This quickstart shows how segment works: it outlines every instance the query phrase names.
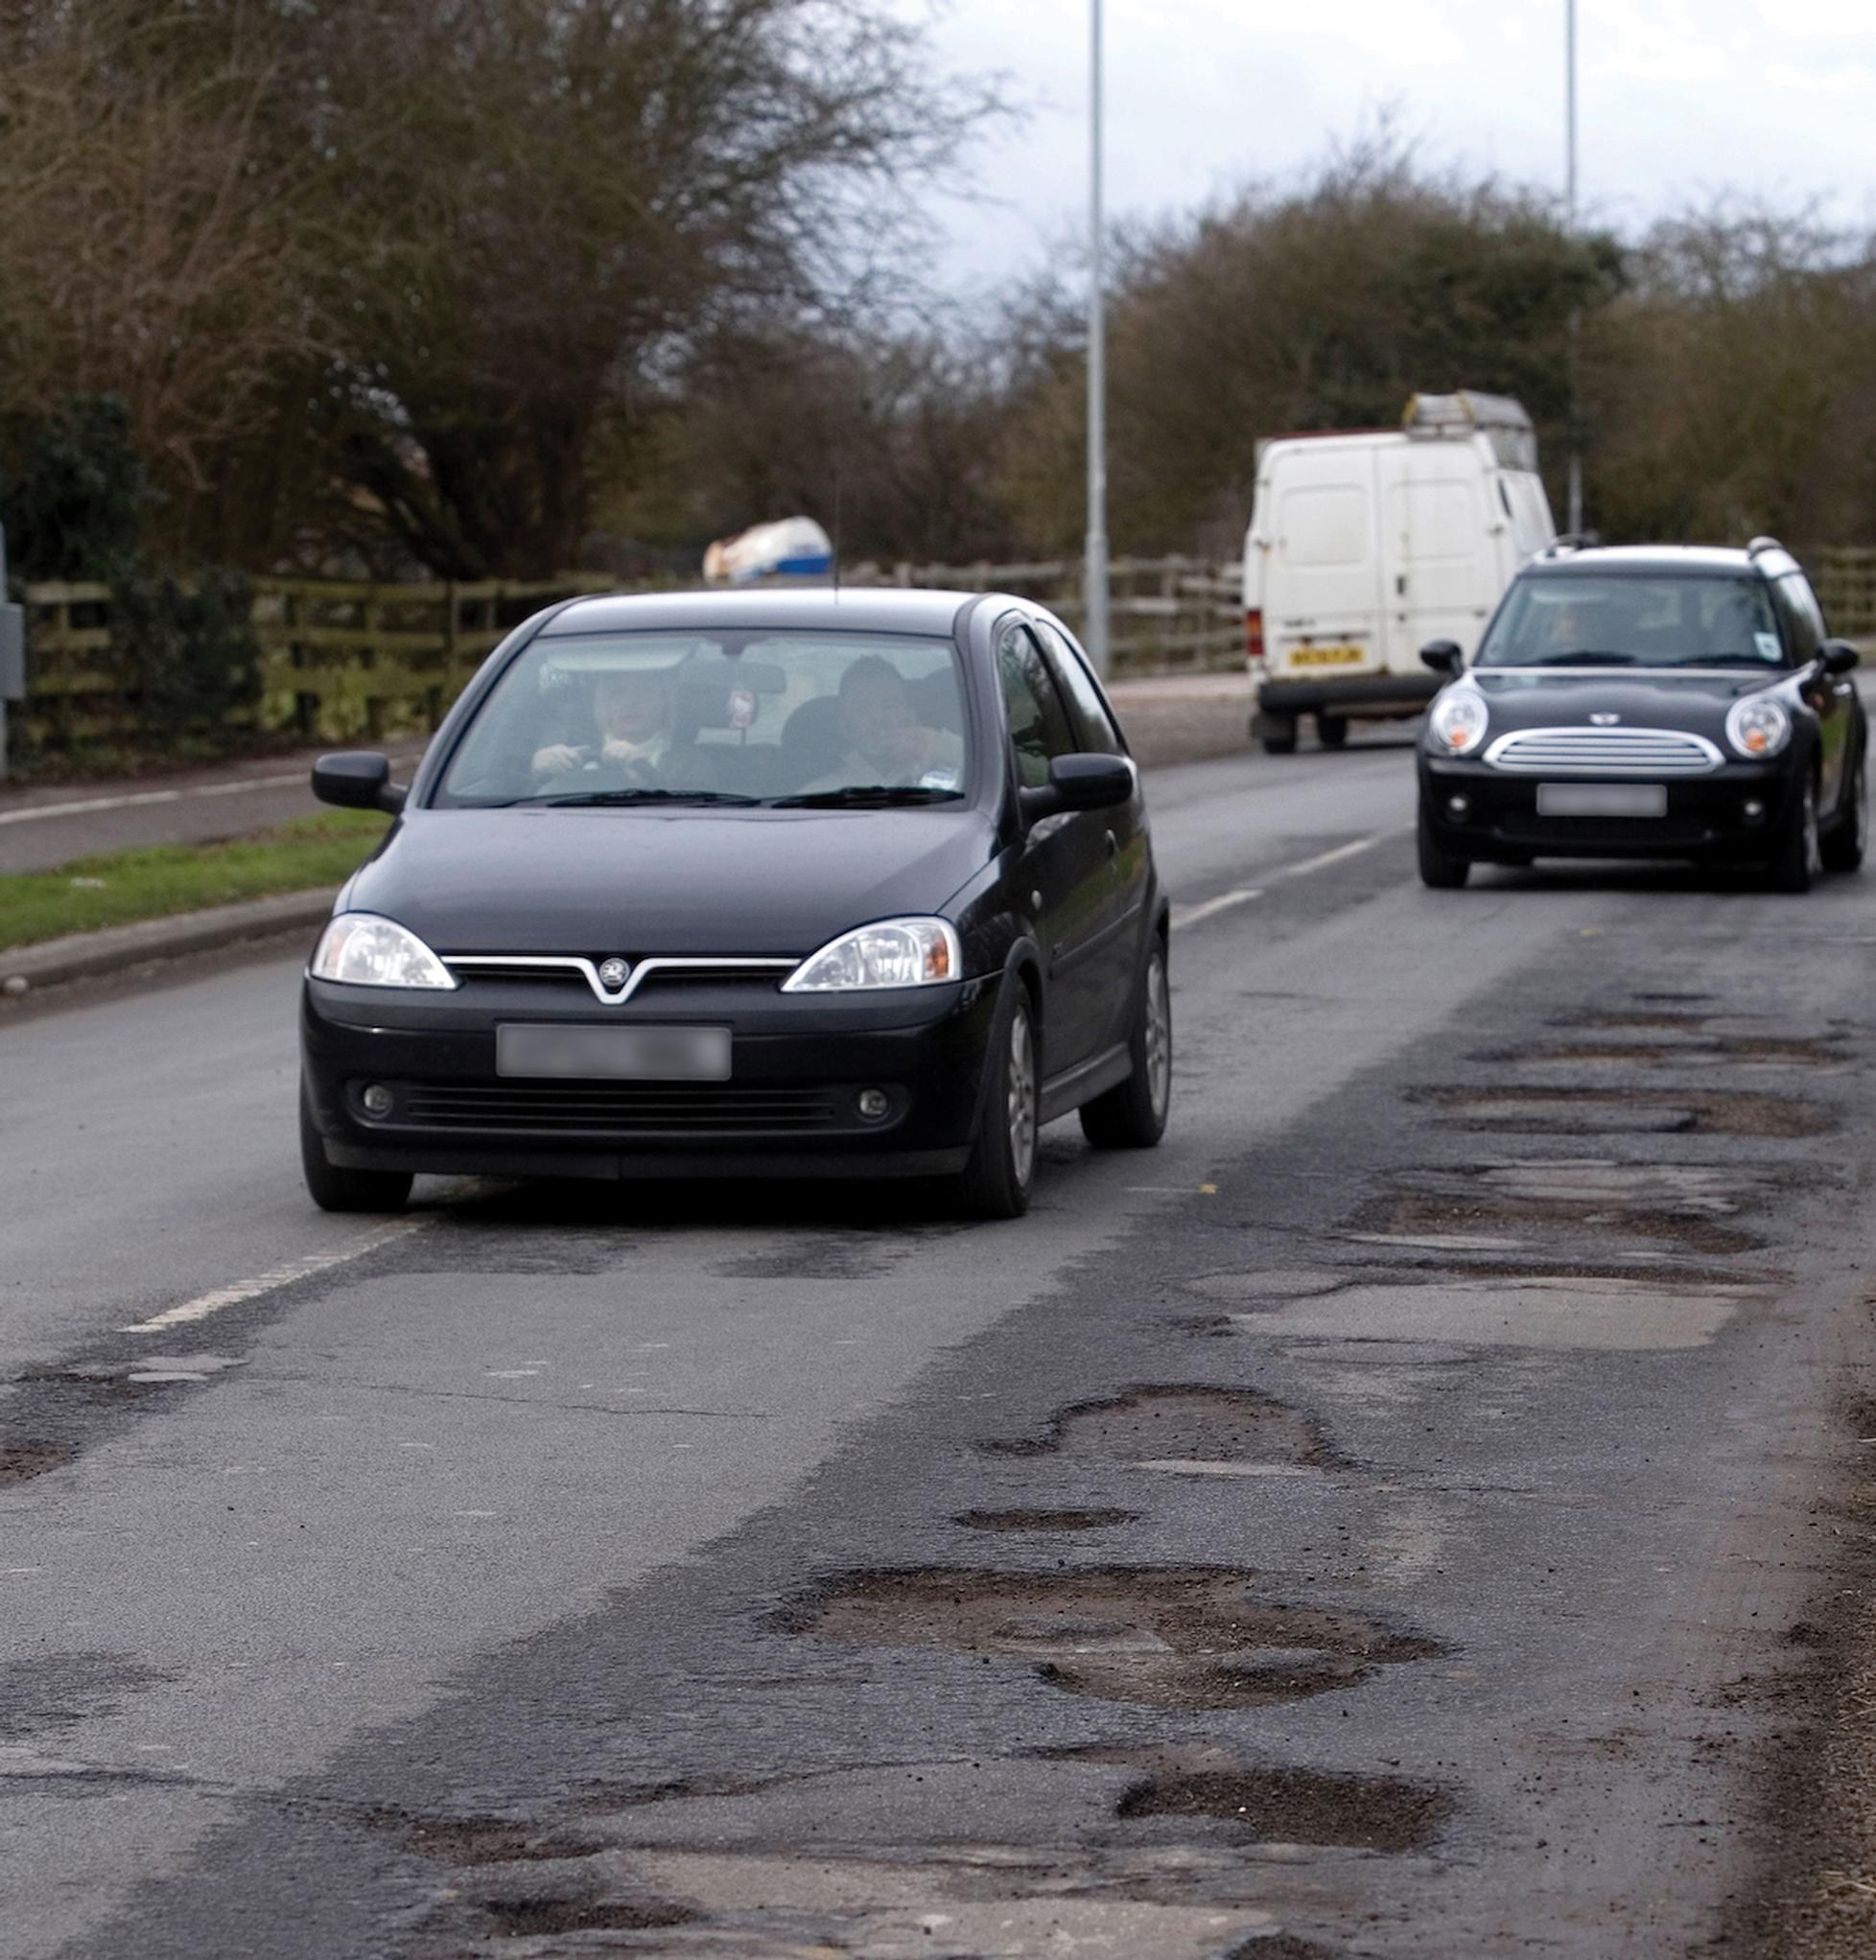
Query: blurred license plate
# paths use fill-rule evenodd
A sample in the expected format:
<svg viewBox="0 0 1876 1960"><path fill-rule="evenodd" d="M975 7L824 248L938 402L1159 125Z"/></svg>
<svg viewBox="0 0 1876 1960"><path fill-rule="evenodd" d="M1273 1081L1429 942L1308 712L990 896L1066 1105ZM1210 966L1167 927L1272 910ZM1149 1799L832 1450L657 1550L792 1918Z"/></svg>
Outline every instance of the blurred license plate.
<svg viewBox="0 0 1876 1960"><path fill-rule="evenodd" d="M1536 807L1538 815L1564 816L1659 818L1667 813L1667 791L1663 784L1585 784L1539 783L1536 789Z"/></svg>
<svg viewBox="0 0 1876 1960"><path fill-rule="evenodd" d="M721 1027L502 1024L497 1027L497 1073L504 1077L578 1079L725 1081L731 1078L731 1031Z"/></svg>
<svg viewBox="0 0 1876 1960"><path fill-rule="evenodd" d="M1337 644L1294 647L1287 652L1286 663L1289 667L1356 665L1364 665L1367 657L1363 649L1356 645Z"/></svg>

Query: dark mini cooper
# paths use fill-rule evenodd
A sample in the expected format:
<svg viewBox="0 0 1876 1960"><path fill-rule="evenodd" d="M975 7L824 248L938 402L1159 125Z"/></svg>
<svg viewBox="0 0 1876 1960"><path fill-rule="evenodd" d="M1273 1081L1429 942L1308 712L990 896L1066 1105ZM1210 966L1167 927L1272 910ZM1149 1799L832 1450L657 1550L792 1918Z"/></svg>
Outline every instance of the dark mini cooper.
<svg viewBox="0 0 1876 1960"><path fill-rule="evenodd" d="M1100 687L1059 620L1017 597L917 592L766 592L579 599L536 616L499 647L445 719L407 792L376 754L322 758L313 786L324 801L397 812L383 845L343 889L308 968L303 996L302 1155L310 1193L328 1210L395 1208L417 1172L598 1178L740 1174L948 1177L971 1211L1011 1217L1027 1206L1041 1125L1074 1109L1096 1146L1156 1144L1166 1121L1171 1075L1166 903L1155 869L1137 775Z"/></svg>
<svg viewBox="0 0 1876 1960"><path fill-rule="evenodd" d="M1426 665L1454 677L1430 706L1419 748L1419 850L1421 877L1430 887L1463 886L1474 861L1526 866L1538 856L1678 858L1751 865L1776 890L1802 894L1821 870L1855 871L1863 862L1866 827L1866 716L1851 678L1858 649L1828 635L1821 610L1797 562L1772 540L1758 539L1747 548L1555 547L1528 565L1511 584L1469 667L1451 642L1425 648Z"/></svg>

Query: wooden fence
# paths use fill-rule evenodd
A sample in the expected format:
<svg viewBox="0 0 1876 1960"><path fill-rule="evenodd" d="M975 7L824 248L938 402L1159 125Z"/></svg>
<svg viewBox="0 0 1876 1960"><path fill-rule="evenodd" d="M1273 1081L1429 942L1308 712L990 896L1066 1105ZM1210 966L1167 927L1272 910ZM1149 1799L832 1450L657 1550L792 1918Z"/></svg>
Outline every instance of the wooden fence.
<svg viewBox="0 0 1876 1960"><path fill-rule="evenodd" d="M1876 547L1829 547L1799 554L1823 608L1833 635L1861 640L1876 636Z"/></svg>
<svg viewBox="0 0 1876 1960"><path fill-rule="evenodd" d="M537 583L371 584L270 578L253 580L253 621L260 647L259 697L227 732L228 745L289 735L318 741L374 740L431 730L485 656L510 628L549 602L576 594L629 590L605 574L575 573ZM22 749L43 754L136 748L141 737L137 651L113 633L111 591L106 585L39 583L27 586L28 692L14 724ZM1114 672L1118 675L1229 668L1242 659L1242 625L1235 571L1186 558L1115 561L1113 569ZM1079 631L1082 612L1079 561L1062 560L1020 565L856 567L847 583L1013 591L1052 605Z"/></svg>

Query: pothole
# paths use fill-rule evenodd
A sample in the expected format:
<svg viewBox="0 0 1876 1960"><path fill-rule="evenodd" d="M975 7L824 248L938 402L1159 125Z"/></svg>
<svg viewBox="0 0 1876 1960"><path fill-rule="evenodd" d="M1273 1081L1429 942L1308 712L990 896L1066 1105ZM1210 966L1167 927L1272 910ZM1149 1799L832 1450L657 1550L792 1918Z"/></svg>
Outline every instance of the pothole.
<svg viewBox="0 0 1876 1960"><path fill-rule="evenodd" d="M491 1817L426 1818L391 1808L370 1812L365 1823L372 1832L394 1838L405 1850L432 1860L461 1867L515 1862L544 1862L591 1856L604 1848L600 1841L560 1837L537 1826Z"/></svg>
<svg viewBox="0 0 1876 1960"><path fill-rule="evenodd" d="M1263 1706L1349 1687L1381 1666L1427 1658L1443 1651L1436 1642L1403 1635L1362 1616L1274 1603L1255 1597L1251 1574L1210 1567L1111 1567L1044 1575L943 1568L856 1573L832 1581L786 1619L792 1630L853 1645L942 1647L968 1654L1028 1660L1052 1685L1093 1698L1195 1711Z"/></svg>
<svg viewBox="0 0 1876 1960"><path fill-rule="evenodd" d="M22 1483L68 1465L76 1460L77 1451L65 1444L34 1441L0 1445L0 1487Z"/></svg>
<svg viewBox="0 0 1876 1960"><path fill-rule="evenodd" d="M1751 1235L1704 1216L1686 1216L1673 1210L1628 1208L1601 1198L1442 1196L1433 1193L1412 1193L1377 1201L1364 1207L1355 1221L1367 1232L1432 1249L1443 1248L1424 1242L1444 1239L1444 1249L1462 1249L1454 1241L1472 1239L1465 1250L1495 1250L1499 1242L1468 1228L1494 1225L1522 1227L1527 1236L1521 1243L1529 1248L1531 1228L1578 1234L1588 1239L1619 1238L1724 1257L1754 1250L1758 1243Z"/></svg>
<svg viewBox="0 0 1876 1960"><path fill-rule="evenodd" d="M1325 1466L1337 1460L1314 1423L1298 1411L1254 1390L1234 1388L1155 1386L1133 1388L1113 1398L1071 1405L1058 1412L1041 1436L989 1441L979 1446L988 1454L1010 1457L1060 1456L1123 1461L1272 1461Z"/></svg>
<svg viewBox="0 0 1876 1960"><path fill-rule="evenodd" d="M1160 1816L1218 1818L1264 1841L1361 1848L1385 1853L1401 1853L1425 1847L1453 1810L1452 1799L1445 1791L1405 1780L1330 1774L1289 1768L1183 1769L1167 1766L1127 1788L1115 1808L1121 1819Z"/></svg>
<svg viewBox="0 0 1876 1960"><path fill-rule="evenodd" d="M1642 1040L1600 1043L1557 1043L1480 1055L1478 1062L1503 1065L1561 1065L1705 1068L1725 1066L1774 1065L1817 1068L1841 1067L1852 1058L1840 1046L1804 1038L1702 1037L1677 1041Z"/></svg>
<svg viewBox="0 0 1876 1960"><path fill-rule="evenodd" d="M1817 1105L1799 1099L1752 1092L1591 1090L1528 1085L1515 1087L1435 1087L1420 1092L1452 1119L1476 1129L1543 1131L1560 1134L1642 1132L1655 1133L1699 1132L1770 1138L1797 1138L1823 1134L1834 1127L1834 1118Z"/></svg>
<svg viewBox="0 0 1876 1960"><path fill-rule="evenodd" d="M1225 1960L1341 1960L1341 1951L1297 1935L1280 1932L1270 1936L1255 1935L1225 1956Z"/></svg>
<svg viewBox="0 0 1876 1960"><path fill-rule="evenodd" d="M1137 1520L1138 1514L1125 1509L1014 1509L997 1510L975 1509L964 1512L954 1522L973 1530L1015 1533L1089 1530L1110 1528Z"/></svg>
<svg viewBox="0 0 1876 1960"><path fill-rule="evenodd" d="M669 1927L695 1922L701 1916L692 1907L662 1900L610 1901L590 1896L581 1898L524 1897L481 1901L481 1910L494 1922L498 1937L529 1937L594 1930L644 1930Z"/></svg>

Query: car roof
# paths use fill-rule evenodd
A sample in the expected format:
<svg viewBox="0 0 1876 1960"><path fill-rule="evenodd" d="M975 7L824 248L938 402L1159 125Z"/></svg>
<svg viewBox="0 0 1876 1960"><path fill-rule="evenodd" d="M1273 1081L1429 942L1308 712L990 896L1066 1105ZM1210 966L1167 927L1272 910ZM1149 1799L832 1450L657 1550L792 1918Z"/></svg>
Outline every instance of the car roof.
<svg viewBox="0 0 1876 1960"><path fill-rule="evenodd" d="M985 595L925 589L818 586L807 589L772 587L592 596L577 599L560 609L539 629L543 637L630 631L744 630L850 631L951 637L960 613Z"/></svg>
<svg viewBox="0 0 1876 1960"><path fill-rule="evenodd" d="M1553 546L1524 566L1520 577L1669 574L1687 576L1736 576L1756 574L1773 578L1798 569L1795 560L1781 548L1750 551L1744 548L1702 546L1650 545L1614 547L1582 546Z"/></svg>

